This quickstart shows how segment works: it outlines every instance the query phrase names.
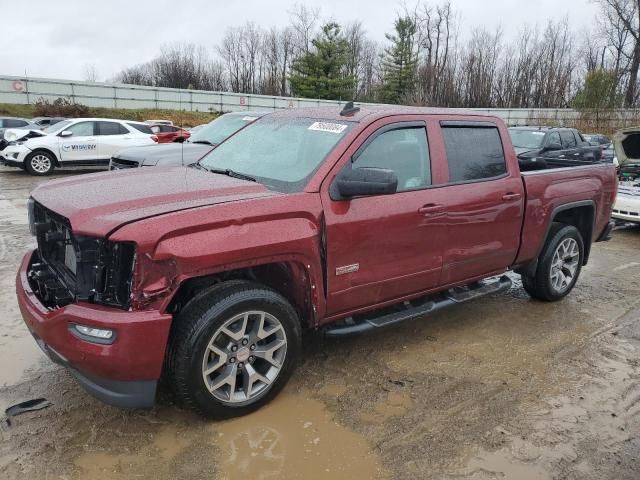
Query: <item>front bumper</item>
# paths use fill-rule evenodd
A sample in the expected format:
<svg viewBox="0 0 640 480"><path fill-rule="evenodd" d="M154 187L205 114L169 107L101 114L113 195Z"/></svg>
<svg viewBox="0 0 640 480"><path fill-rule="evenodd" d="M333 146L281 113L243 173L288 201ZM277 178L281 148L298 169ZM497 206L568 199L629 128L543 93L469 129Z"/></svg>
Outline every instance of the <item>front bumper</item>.
<svg viewBox="0 0 640 480"><path fill-rule="evenodd" d="M16 288L19 306L25 323L42 349L52 360L69 368L82 386L91 394L104 402L118 407L133 408L151 407L154 403L157 382L161 374L172 316L155 311L127 311L86 303L74 303L61 308L49 309L42 304L32 289L27 276L33 253L29 252L24 258L17 275ZM97 328L113 329L117 334L113 344L99 344L82 339L72 333L70 324L79 324Z"/></svg>
<svg viewBox="0 0 640 480"><path fill-rule="evenodd" d="M623 221L640 223L640 196L635 196L620 194L618 194L614 207L613 206L612 218Z"/></svg>
<svg viewBox="0 0 640 480"><path fill-rule="evenodd" d="M0 151L0 163L10 166L22 167L27 156L31 151L27 148L21 145L8 145L4 150Z"/></svg>

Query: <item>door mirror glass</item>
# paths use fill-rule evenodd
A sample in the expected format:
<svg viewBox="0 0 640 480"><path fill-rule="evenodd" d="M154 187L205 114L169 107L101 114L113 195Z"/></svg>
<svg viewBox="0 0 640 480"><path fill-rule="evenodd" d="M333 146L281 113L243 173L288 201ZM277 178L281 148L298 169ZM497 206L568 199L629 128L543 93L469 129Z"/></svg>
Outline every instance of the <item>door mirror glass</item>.
<svg viewBox="0 0 640 480"><path fill-rule="evenodd" d="M346 169L338 176L336 183L339 194L343 198L350 198L360 196L365 196L391 194L397 192L398 179L396 175L393 171L385 169L362 167L364 168Z"/></svg>
<svg viewBox="0 0 640 480"><path fill-rule="evenodd" d="M547 145L546 150L553 151L562 150L562 148L563 148L561 144L556 142L552 142Z"/></svg>
<svg viewBox="0 0 640 480"><path fill-rule="evenodd" d="M69 130L65 130L61 132L60 132L59 136L62 137L69 137L73 135L73 132Z"/></svg>

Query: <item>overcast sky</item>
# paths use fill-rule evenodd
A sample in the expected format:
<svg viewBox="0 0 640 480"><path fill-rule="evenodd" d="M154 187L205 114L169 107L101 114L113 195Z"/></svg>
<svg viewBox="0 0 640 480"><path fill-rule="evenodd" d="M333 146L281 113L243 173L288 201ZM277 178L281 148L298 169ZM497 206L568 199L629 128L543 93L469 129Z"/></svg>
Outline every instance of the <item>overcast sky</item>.
<svg viewBox="0 0 640 480"><path fill-rule="evenodd" d="M161 44L177 41L195 42L211 49L221 39L227 27L252 21L263 27L287 25L289 18L288 13L296 2L285 0L202 0L176 1L156 0L152 2L113 0L97 2L90 0L30 0L22 2L7 0L2 5L2 24L0 28L0 73L20 76L43 77L83 80L86 65L95 65L100 80L111 79L121 68L150 60L158 53ZM588 0L452 0L453 7L461 19L461 34L477 25L492 29L501 25L507 38L513 38L523 24L544 24L549 17L559 19L567 15L575 32L589 30L598 9ZM402 2L393 0L306 0L305 5L320 7L322 18L330 18L343 23L361 20L371 38L384 43L384 33L390 31L395 13L401 10ZM413 5L417 2L406 0L406 4Z"/></svg>

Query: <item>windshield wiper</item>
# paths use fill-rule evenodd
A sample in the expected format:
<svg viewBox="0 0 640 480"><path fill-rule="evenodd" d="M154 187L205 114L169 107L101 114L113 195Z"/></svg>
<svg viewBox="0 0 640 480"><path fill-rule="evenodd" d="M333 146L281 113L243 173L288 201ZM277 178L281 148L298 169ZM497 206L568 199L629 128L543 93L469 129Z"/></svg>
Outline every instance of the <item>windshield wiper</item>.
<svg viewBox="0 0 640 480"><path fill-rule="evenodd" d="M188 165L188 167L193 168L194 168L208 172L209 170L198 162L195 162L195 163Z"/></svg>
<svg viewBox="0 0 640 480"><path fill-rule="evenodd" d="M257 182L257 180L253 177L234 171L230 169L207 169L209 172L219 174L226 175L230 177L236 178L253 182ZM200 165L203 168L207 168L201 165Z"/></svg>

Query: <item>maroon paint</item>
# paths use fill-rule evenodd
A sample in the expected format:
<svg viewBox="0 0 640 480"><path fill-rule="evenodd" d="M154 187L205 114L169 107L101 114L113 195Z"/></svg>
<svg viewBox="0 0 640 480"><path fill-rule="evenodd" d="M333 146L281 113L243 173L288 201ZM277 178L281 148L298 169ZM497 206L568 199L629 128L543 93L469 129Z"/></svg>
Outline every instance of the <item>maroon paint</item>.
<svg viewBox="0 0 640 480"><path fill-rule="evenodd" d="M302 320L315 327L358 313L486 277L535 260L541 248L555 207L588 199L596 204L594 239L604 230L612 207L616 187L615 170L611 165L544 171L521 175L506 127L499 118L451 111L400 107L396 109L366 109L345 120L333 109L291 110L272 114L358 122L312 177L303 192L287 195L271 191L261 185L187 168L153 168L76 177L46 184L33 191L33 197L45 206L69 219L75 233L136 242L137 256L133 287L133 310L128 312L86 304L71 305L51 312L43 308L28 287L26 269L31 253L27 254L18 274L17 290L21 310L29 327L82 371L114 379L154 379L160 375L171 319L165 311L181 283L190 278L275 262L288 262L314 308L313 316ZM385 196L333 201L328 193L332 181L360 145L379 127L401 121L423 121L427 127L434 186L425 189ZM504 177L464 184L449 185L446 154L439 124L441 120L489 121L497 124L503 141L508 170ZM79 340L67 331L68 321L115 329L119 336L112 346L93 345ZM327 265L323 273L320 242L323 219L326 225ZM336 267L359 264L357 272L336 276ZM329 292L323 291L325 273Z"/></svg>

